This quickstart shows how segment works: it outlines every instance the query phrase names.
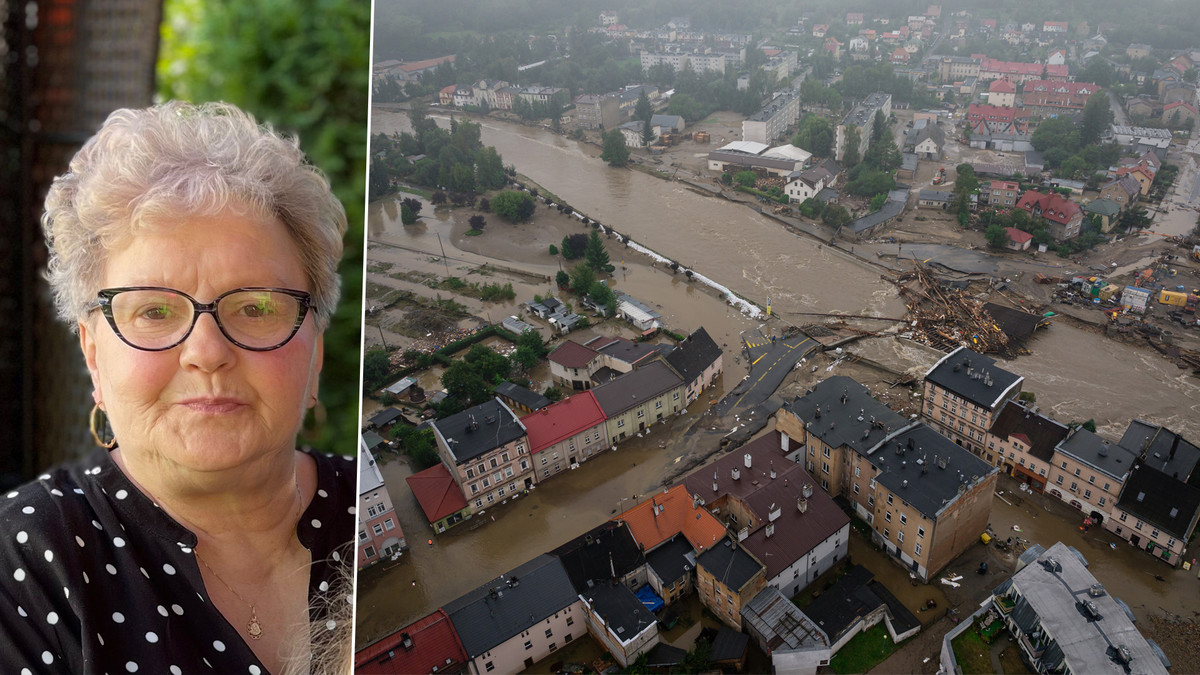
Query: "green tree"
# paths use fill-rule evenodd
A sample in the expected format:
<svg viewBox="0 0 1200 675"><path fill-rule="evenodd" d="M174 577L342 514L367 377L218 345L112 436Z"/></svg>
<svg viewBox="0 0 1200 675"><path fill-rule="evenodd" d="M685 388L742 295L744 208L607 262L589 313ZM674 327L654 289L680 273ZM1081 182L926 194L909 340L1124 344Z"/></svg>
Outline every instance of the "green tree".
<svg viewBox="0 0 1200 675"><path fill-rule="evenodd" d="M527 349L539 358L546 356L548 349L540 333L536 331L528 331L519 335L515 343L517 347Z"/></svg>
<svg viewBox="0 0 1200 675"><path fill-rule="evenodd" d="M503 380L510 373L511 365L505 356L482 344L476 344L469 349L463 360L472 366L489 383L496 384Z"/></svg>
<svg viewBox="0 0 1200 675"><path fill-rule="evenodd" d="M447 397L455 400L458 404L460 409L469 407L485 401L490 393L492 386L490 382L484 379L481 373L464 360L455 360L444 372L441 379L442 384L447 393Z"/></svg>
<svg viewBox="0 0 1200 675"><path fill-rule="evenodd" d="M492 212L511 222L523 222L532 216L536 209L536 205L532 196L524 191L512 190L506 190L495 195L491 200L490 204Z"/></svg>
<svg viewBox="0 0 1200 675"><path fill-rule="evenodd" d="M733 179L734 183L742 187L753 188L757 182L757 175L752 171L747 170L745 171L740 171L734 174Z"/></svg>
<svg viewBox="0 0 1200 675"><path fill-rule="evenodd" d="M570 285L573 292L578 296L583 297L587 295L591 289L592 284L596 281L595 273L590 266L581 263L570 270Z"/></svg>
<svg viewBox="0 0 1200 675"><path fill-rule="evenodd" d="M634 113L631 119L642 121L642 140L645 145L650 145L654 138L654 133L651 124L653 113L652 107L645 89L643 88L635 105Z"/></svg>
<svg viewBox="0 0 1200 675"><path fill-rule="evenodd" d="M797 134L792 138L792 144L809 152L818 157L829 157L832 152L834 137L834 131L828 120L817 115L808 114L801 120Z"/></svg>
<svg viewBox="0 0 1200 675"><path fill-rule="evenodd" d="M888 194L885 192L881 192L872 197L870 204L870 208L871 212L879 211L883 207L887 200Z"/></svg>
<svg viewBox="0 0 1200 675"><path fill-rule="evenodd" d="M592 301L601 306L605 307L608 315L612 315L616 312L618 301L615 293L610 286L602 281L594 281L589 289L588 294Z"/></svg>
<svg viewBox="0 0 1200 675"><path fill-rule="evenodd" d="M972 165L965 163L961 163L956 168L956 180L954 192L960 194L970 194L976 191L979 185L979 181Z"/></svg>
<svg viewBox="0 0 1200 675"><path fill-rule="evenodd" d="M821 215L822 222L829 226L836 227L849 223L852 219L849 213L843 206L836 204L827 204Z"/></svg>
<svg viewBox="0 0 1200 675"><path fill-rule="evenodd" d="M417 429L402 422L393 426L388 435L397 443L398 449L412 459L415 463L414 470L419 471L437 464L440 460L432 429L428 428Z"/></svg>
<svg viewBox="0 0 1200 675"><path fill-rule="evenodd" d="M852 168L858 164L860 160L860 135L858 129L854 127L848 127L846 131L846 142L842 161L842 165L847 168Z"/></svg>
<svg viewBox="0 0 1200 675"><path fill-rule="evenodd" d="M412 225L419 221L417 215L406 202L401 202L401 221L403 225Z"/></svg>
<svg viewBox="0 0 1200 675"><path fill-rule="evenodd" d="M879 143L889 132L887 120L881 109L876 111L872 121L871 136L871 146Z"/></svg>
<svg viewBox="0 0 1200 675"><path fill-rule="evenodd" d="M555 282L559 288L567 288L570 284L570 276L565 270L560 270L556 273Z"/></svg>
<svg viewBox="0 0 1200 675"><path fill-rule="evenodd" d="M1107 128L1113 117L1108 94L1103 91L1098 91L1090 96L1084 107L1079 133L1079 141L1081 145L1093 145L1099 142L1101 135Z"/></svg>
<svg viewBox="0 0 1200 675"><path fill-rule="evenodd" d="M370 390L381 384L390 372L390 363L387 351L380 347L371 347L366 350L363 356L363 382L365 390Z"/></svg>
<svg viewBox="0 0 1200 675"><path fill-rule="evenodd" d="M612 166L619 167L627 165L630 154L623 135L620 131L615 129L605 133L603 139L603 147L601 157L603 161L607 162Z"/></svg>
<svg viewBox="0 0 1200 675"><path fill-rule="evenodd" d="M468 220L469 227L473 231L482 231L486 225L486 221L485 217L479 214L474 214Z"/></svg>
<svg viewBox="0 0 1200 675"><path fill-rule="evenodd" d="M1010 239L1005 227L997 223L994 223L986 228L984 235L986 240L991 247L996 248L1002 248L1008 245Z"/></svg>
<svg viewBox="0 0 1200 675"><path fill-rule="evenodd" d="M895 181L889 174L878 170L866 168L867 164L862 164L850 172L850 180L845 187L845 191L851 194L868 197L895 189Z"/></svg>
<svg viewBox="0 0 1200 675"><path fill-rule="evenodd" d="M603 240L600 238L598 229L593 229L590 233L585 251L585 259L588 265L598 274L605 271L610 263L609 255L605 249Z"/></svg>

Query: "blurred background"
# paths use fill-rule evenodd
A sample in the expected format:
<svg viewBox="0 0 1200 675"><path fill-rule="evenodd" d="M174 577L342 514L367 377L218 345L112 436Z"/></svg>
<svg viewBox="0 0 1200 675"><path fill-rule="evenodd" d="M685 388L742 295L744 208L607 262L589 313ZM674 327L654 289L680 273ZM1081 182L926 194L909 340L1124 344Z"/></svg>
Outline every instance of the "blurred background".
<svg viewBox="0 0 1200 675"><path fill-rule="evenodd" d="M143 107L170 98L194 101L224 100L235 104L286 133L298 135L310 160L328 175L351 223L341 270L344 290L337 314L327 333L321 395L328 417L301 438L301 444L340 454L356 453L362 309L362 257L369 76L370 2L351 0L260 0L252 3L217 0L0 0L0 295L0 489L26 481L51 464L87 453L94 444L87 429L92 390L75 335L55 318L49 291L41 275L47 258L39 224L44 196L53 177L65 171L70 157L116 107Z"/></svg>

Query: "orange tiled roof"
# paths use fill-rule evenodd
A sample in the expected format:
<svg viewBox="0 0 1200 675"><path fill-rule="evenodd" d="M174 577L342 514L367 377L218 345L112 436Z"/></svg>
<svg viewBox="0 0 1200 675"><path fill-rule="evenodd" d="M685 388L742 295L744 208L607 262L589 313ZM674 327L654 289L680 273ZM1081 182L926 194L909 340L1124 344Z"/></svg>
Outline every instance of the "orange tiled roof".
<svg viewBox="0 0 1200 675"><path fill-rule="evenodd" d="M702 551L711 547L725 536L725 527L710 513L702 507L694 507L691 496L681 484L654 493L641 503L612 519L626 523L636 541L648 551L681 532L687 538L695 550Z"/></svg>

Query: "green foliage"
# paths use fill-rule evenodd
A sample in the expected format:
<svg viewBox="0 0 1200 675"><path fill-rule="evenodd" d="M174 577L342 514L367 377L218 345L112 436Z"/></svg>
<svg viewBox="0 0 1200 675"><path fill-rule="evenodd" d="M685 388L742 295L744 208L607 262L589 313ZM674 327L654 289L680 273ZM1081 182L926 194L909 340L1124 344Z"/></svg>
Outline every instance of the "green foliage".
<svg viewBox="0 0 1200 675"><path fill-rule="evenodd" d="M754 187L757 182L757 175L752 171L747 170L745 171L740 171L734 174L733 179L734 183L739 186L750 188Z"/></svg>
<svg viewBox="0 0 1200 675"><path fill-rule="evenodd" d="M498 283L486 284L479 287L480 299L486 302L495 302L515 299L515 292L511 283L507 283L502 285Z"/></svg>
<svg viewBox="0 0 1200 675"><path fill-rule="evenodd" d="M553 244L549 244L549 254L552 256L556 256L559 254L559 250L557 246Z"/></svg>
<svg viewBox="0 0 1200 675"><path fill-rule="evenodd" d="M418 185L447 188L451 193L473 196L475 192L502 188L508 179L500 156L494 148L482 146L480 125L471 121L452 119L449 130L440 128L428 117L424 105L414 103L409 113L413 132L389 135L375 134L372 138L372 198L376 198L382 186L394 180L402 180ZM422 153L426 158L412 164L407 158Z"/></svg>
<svg viewBox="0 0 1200 675"><path fill-rule="evenodd" d="M592 301L603 307L605 307L608 315L615 315L618 303L616 295L609 285L600 281L594 281L589 288L588 295Z"/></svg>
<svg viewBox="0 0 1200 675"><path fill-rule="evenodd" d="M390 372L389 355L384 348L375 346L367 349L363 356L363 378L365 391L371 391L383 385Z"/></svg>
<svg viewBox="0 0 1200 675"><path fill-rule="evenodd" d="M832 155L834 139L834 131L829 121L822 117L812 114L807 114L800 122L798 131L792 140L792 145L803 149L819 157L828 157Z"/></svg>
<svg viewBox="0 0 1200 675"><path fill-rule="evenodd" d="M654 134L651 122L653 111L650 101L644 88L640 93L634 109L632 119L642 121L642 140L644 144L649 145L654 138Z"/></svg>
<svg viewBox="0 0 1200 675"><path fill-rule="evenodd" d="M1084 107L1082 120L1080 126L1080 144L1085 145L1092 145L1098 143L1101 135L1112 121L1113 116L1108 95L1105 91L1098 91L1090 96Z"/></svg>
<svg viewBox="0 0 1200 675"><path fill-rule="evenodd" d="M572 291L577 295L581 297L587 295L596 279L595 274L592 268L585 264L580 264L571 269L570 274L570 286Z"/></svg>
<svg viewBox="0 0 1200 675"><path fill-rule="evenodd" d="M443 374L442 383L448 394L448 398L454 398L461 410L482 403L490 398L492 388L510 374L513 365L508 358L481 344L474 344L463 359L454 361Z"/></svg>
<svg viewBox="0 0 1200 675"><path fill-rule="evenodd" d="M1090 419L1082 423L1081 427L1089 432L1096 433L1096 425L1094 419Z"/></svg>
<svg viewBox="0 0 1200 675"><path fill-rule="evenodd" d="M897 645L889 636L885 625L881 622L850 639L830 660L829 669L838 674L861 673L867 672L897 649Z"/></svg>
<svg viewBox="0 0 1200 675"><path fill-rule="evenodd" d="M556 402L564 398L564 393L562 389L553 385L549 385L543 392L543 396L552 401Z"/></svg>
<svg viewBox="0 0 1200 675"><path fill-rule="evenodd" d="M585 250L585 259L587 263L592 269L598 273L604 271L609 266L610 262L609 255L605 249L603 241L599 235L598 229L593 229L588 238Z"/></svg>
<svg viewBox="0 0 1200 675"><path fill-rule="evenodd" d="M993 223L986 228L984 232L985 239L992 248L1002 248L1008 245L1010 239L1005 227L997 223Z"/></svg>
<svg viewBox="0 0 1200 675"><path fill-rule="evenodd" d="M847 193L865 197L887 192L895 188L895 181L889 174L876 169L870 168L865 163L857 166L848 173L850 179L844 188Z"/></svg>
<svg viewBox="0 0 1200 675"><path fill-rule="evenodd" d="M589 239L589 235L582 233L575 233L573 234L564 236L562 243L562 253L563 257L569 260L580 258L585 255Z"/></svg>
<svg viewBox="0 0 1200 675"><path fill-rule="evenodd" d="M848 211L840 205L836 204L827 204L821 215L822 222L833 227L839 227L850 222L851 217Z"/></svg>
<svg viewBox="0 0 1200 675"><path fill-rule="evenodd" d="M432 429L428 428L417 429L402 422L393 426L389 433L390 437L397 442L400 451L407 455L414 463L414 471L420 471L437 464L440 460Z"/></svg>
<svg viewBox="0 0 1200 675"><path fill-rule="evenodd" d="M886 192L882 192L871 198L870 207L871 212L879 211L885 204L888 196Z"/></svg>
<svg viewBox="0 0 1200 675"><path fill-rule="evenodd" d="M620 131L615 129L605 133L603 139L603 146L601 158L604 161L615 167L626 166L630 155L630 151L627 146L623 135Z"/></svg>
<svg viewBox="0 0 1200 675"><path fill-rule="evenodd" d="M206 3L199 0L169 0L164 7L157 77L161 97L197 101L221 100L233 103L280 130L297 135L308 158L329 177L333 190L345 207L349 228L344 237L345 251L339 269L344 293L324 337L326 345L320 398L328 413L328 422L304 443L320 451L354 454L358 429L358 379L361 337L365 178L369 77L370 4L308 0L247 3Z"/></svg>
<svg viewBox="0 0 1200 675"><path fill-rule="evenodd" d="M486 220L484 216L478 214L474 214L468 220L469 227L473 231L482 231L486 225Z"/></svg>
<svg viewBox="0 0 1200 675"><path fill-rule="evenodd" d="M559 270L556 274L555 279L556 285L561 288L569 287L570 283L570 275L565 270Z"/></svg>
<svg viewBox="0 0 1200 675"><path fill-rule="evenodd" d="M505 190L495 195L491 200L491 208L493 212L506 220L514 223L528 220L536 210L536 204L533 197L527 192L516 190Z"/></svg>
<svg viewBox="0 0 1200 675"><path fill-rule="evenodd" d="M800 204L798 208L801 214L806 217L814 219L821 217L825 207L825 203L814 197L810 197Z"/></svg>
<svg viewBox="0 0 1200 675"><path fill-rule="evenodd" d="M1036 394L1031 391L1021 391L1018 396L1018 400L1024 403L1035 403L1037 399Z"/></svg>
<svg viewBox="0 0 1200 675"><path fill-rule="evenodd" d="M723 172L720 177L721 183L728 186L732 184L732 178L731 174L727 172Z"/></svg>
<svg viewBox="0 0 1200 675"><path fill-rule="evenodd" d="M973 167L968 163L961 163L956 168L956 172L957 176L954 191L957 194L969 194L974 192L978 189L979 181Z"/></svg>
<svg viewBox="0 0 1200 675"><path fill-rule="evenodd" d="M846 144L843 154L842 165L847 168L854 168L860 161L860 135L857 128L849 127L846 133Z"/></svg>
<svg viewBox="0 0 1200 675"><path fill-rule="evenodd" d="M895 101L911 103L914 108L933 106L937 102L932 95L914 87L912 80L905 76L895 74L892 65L884 63L876 64L855 64L846 68L838 85L840 92L845 96L856 99L861 99L874 92L881 91L891 94Z"/></svg>

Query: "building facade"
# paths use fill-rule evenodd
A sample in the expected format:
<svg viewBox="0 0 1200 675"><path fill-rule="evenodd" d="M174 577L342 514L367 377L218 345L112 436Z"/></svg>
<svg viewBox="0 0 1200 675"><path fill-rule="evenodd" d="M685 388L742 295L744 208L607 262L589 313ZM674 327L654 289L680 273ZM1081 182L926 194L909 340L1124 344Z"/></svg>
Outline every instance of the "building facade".
<svg viewBox="0 0 1200 675"><path fill-rule="evenodd" d="M1016 397L1020 393L1024 378L1000 368L993 358L959 347L935 364L925 375L923 394L922 419L941 434L981 457L986 456L987 433L1005 401Z"/></svg>
<svg viewBox="0 0 1200 675"><path fill-rule="evenodd" d="M371 566L383 559L400 553L407 547L405 538L386 485L371 453L360 441L359 456L359 475L358 530L357 544L359 569Z"/></svg>
<svg viewBox="0 0 1200 675"><path fill-rule="evenodd" d="M517 416L498 397L490 401L432 423L440 457L475 512L486 508L534 485L536 478L526 430Z"/></svg>

